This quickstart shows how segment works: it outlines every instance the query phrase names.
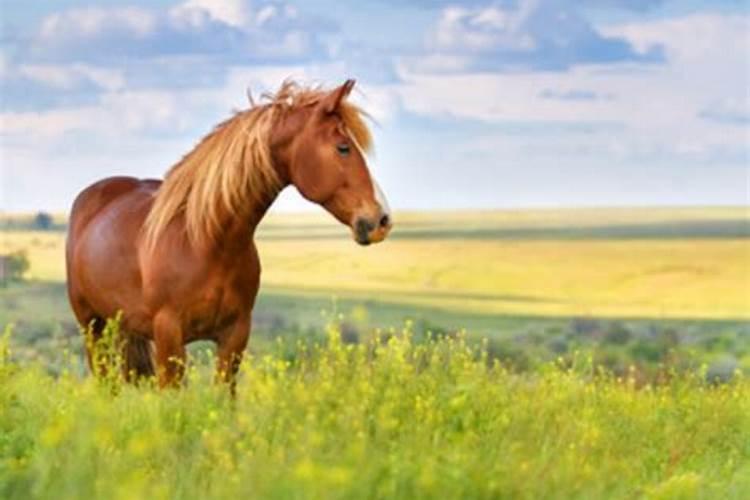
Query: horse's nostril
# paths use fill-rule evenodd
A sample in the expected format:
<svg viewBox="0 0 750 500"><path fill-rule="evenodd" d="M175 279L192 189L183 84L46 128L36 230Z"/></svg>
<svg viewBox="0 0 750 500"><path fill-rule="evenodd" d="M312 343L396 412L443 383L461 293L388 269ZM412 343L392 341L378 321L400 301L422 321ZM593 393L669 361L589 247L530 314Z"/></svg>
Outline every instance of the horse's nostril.
<svg viewBox="0 0 750 500"><path fill-rule="evenodd" d="M355 229L356 237L357 241L361 244L369 244L369 234L373 229L373 224L365 219L361 218L355 222Z"/></svg>
<svg viewBox="0 0 750 500"><path fill-rule="evenodd" d="M388 214L384 214L381 218L379 222L379 223L381 227L385 227L389 225L390 223L390 218Z"/></svg>

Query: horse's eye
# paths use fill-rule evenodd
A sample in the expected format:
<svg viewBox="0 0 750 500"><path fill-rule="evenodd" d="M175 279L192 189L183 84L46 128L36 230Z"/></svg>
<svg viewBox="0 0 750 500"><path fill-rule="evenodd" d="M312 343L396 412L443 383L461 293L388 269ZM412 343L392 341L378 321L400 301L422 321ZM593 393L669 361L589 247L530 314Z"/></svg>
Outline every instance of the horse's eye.
<svg viewBox="0 0 750 500"><path fill-rule="evenodd" d="M336 148L339 154L343 156L346 156L350 154L350 147L348 144L344 143L339 143L341 144L337 144Z"/></svg>

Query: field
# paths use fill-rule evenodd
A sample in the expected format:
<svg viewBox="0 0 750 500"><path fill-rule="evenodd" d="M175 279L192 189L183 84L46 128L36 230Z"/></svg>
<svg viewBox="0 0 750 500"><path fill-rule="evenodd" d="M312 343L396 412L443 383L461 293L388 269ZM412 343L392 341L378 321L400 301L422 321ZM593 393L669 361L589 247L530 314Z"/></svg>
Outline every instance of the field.
<svg viewBox="0 0 750 500"><path fill-rule="evenodd" d="M0 498L153 497L157 498L254 497L300 498L363 497L557 497L744 498L750 489L750 216L745 208L558 210L399 214L391 241L363 249L349 240L346 230L320 215L271 215L260 228L258 241L263 265L263 288L256 308L249 360L243 365L239 396L234 402L210 382L210 345L195 345L187 388L160 394L149 387L123 387L118 380L97 381L84 374L80 336L67 307L64 286L64 218L51 231L34 231L28 218L14 217L1 222L0 254L25 249L32 265L25 281L0 288L0 325L15 324L5 341L12 353L0 356Z"/></svg>
<svg viewBox="0 0 750 500"><path fill-rule="evenodd" d="M101 383L66 372L56 379L38 371L0 364L0 497L9 499L42 498L547 498L572 497L597 498L744 498L750 486L750 385L745 379L716 387L706 386L700 378L680 377L664 385L637 389L635 380L596 375L588 361L566 367L552 365L531 375L517 376L468 347L461 339L447 339L416 345L404 333L371 344L345 345L333 339L326 347L299 349L293 362L271 354L243 365L243 388L234 402L199 369L192 369L187 389L158 394L149 388L122 387L115 381Z"/></svg>

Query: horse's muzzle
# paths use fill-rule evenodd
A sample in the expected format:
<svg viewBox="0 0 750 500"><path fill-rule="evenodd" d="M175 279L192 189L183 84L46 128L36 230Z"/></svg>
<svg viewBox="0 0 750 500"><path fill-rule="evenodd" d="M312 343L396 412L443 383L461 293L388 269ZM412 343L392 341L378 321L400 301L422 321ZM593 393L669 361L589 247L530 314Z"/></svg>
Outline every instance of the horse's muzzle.
<svg viewBox="0 0 750 500"><path fill-rule="evenodd" d="M387 214L382 214L378 219L371 219L363 217L358 217L353 226L354 237L357 243L364 246L383 241L389 233L392 226L392 222L391 217Z"/></svg>

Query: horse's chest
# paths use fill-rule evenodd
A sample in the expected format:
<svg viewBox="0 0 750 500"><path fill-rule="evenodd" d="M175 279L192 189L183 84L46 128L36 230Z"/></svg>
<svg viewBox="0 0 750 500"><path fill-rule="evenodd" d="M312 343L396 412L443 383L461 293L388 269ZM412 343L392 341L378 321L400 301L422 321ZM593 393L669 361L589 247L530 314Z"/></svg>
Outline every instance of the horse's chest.
<svg viewBox="0 0 750 500"><path fill-rule="evenodd" d="M185 334L188 340L203 339L211 339L216 337L236 323L243 313L246 313L249 307L242 299L235 290L228 286L207 287L197 292L190 302L190 306L183 311L183 326Z"/></svg>
<svg viewBox="0 0 750 500"><path fill-rule="evenodd" d="M186 301L183 319L183 328L188 339L215 339L240 320L249 316L257 290L258 280L254 273L243 272L238 274L223 275L214 279L208 279L200 283L196 283L190 294L190 299Z"/></svg>
<svg viewBox="0 0 750 500"><path fill-rule="evenodd" d="M231 327L248 319L258 290L260 269L257 253L252 245L225 258L218 258L212 254L205 255L188 253L174 256L167 265L152 269L153 273L148 273L145 282L146 297L148 302L153 304L152 310L168 309L177 312L186 341L202 339L217 339Z"/></svg>

